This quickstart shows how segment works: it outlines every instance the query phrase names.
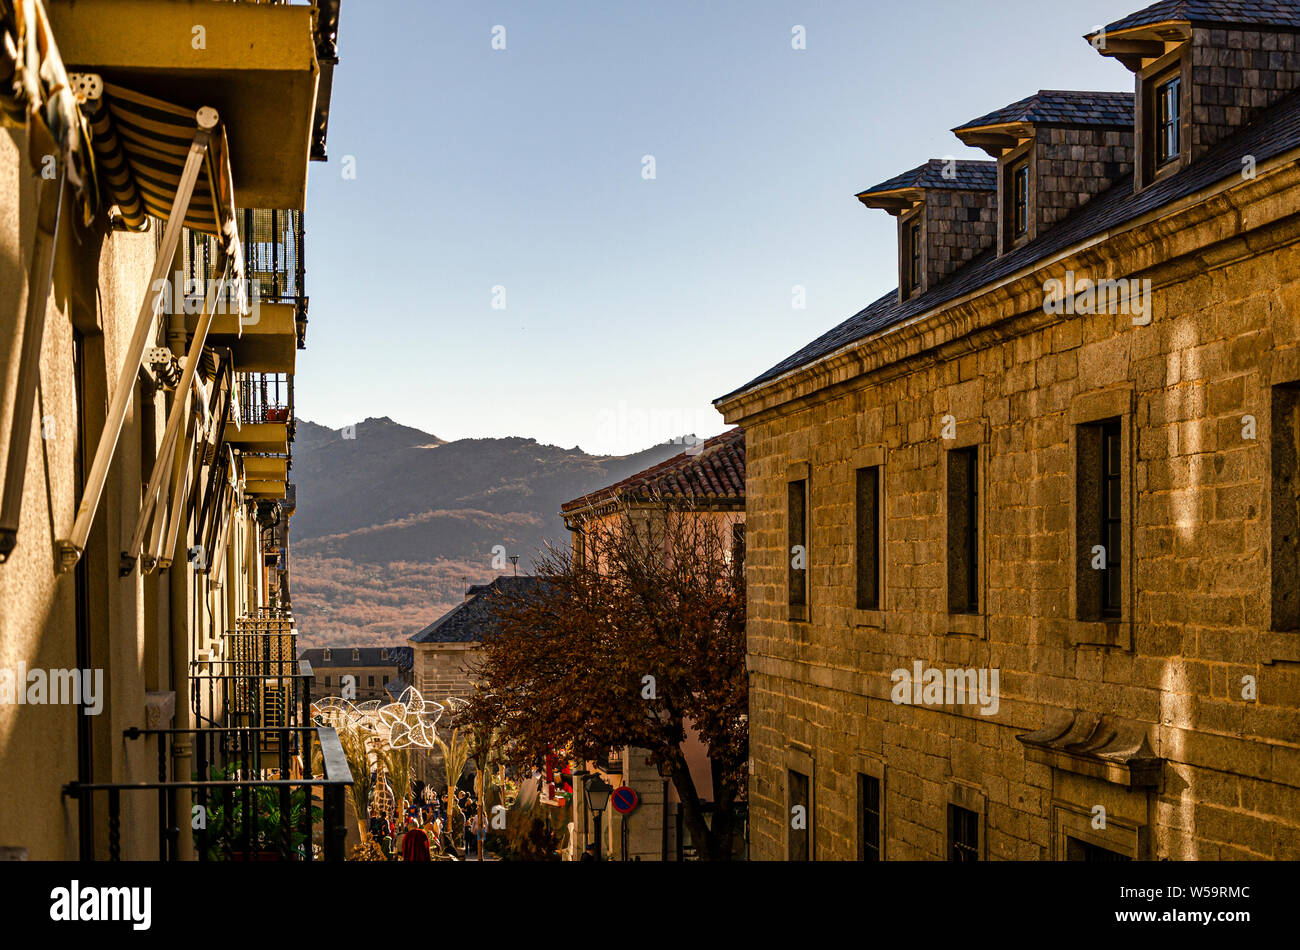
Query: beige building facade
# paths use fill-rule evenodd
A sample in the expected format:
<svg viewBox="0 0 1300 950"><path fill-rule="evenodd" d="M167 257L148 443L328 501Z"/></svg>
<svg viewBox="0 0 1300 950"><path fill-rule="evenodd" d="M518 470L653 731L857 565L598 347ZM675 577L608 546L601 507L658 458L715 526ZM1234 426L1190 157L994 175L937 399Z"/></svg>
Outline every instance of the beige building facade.
<svg viewBox="0 0 1300 950"><path fill-rule="evenodd" d="M211 3L213 44L204 68L160 39L169 28L189 38L194 3L117 4L2 0L0 10L0 364L0 472L5 482L0 534L0 855L15 859L158 858L158 795L121 795L121 812L110 821L106 795L83 787L157 779L160 738L123 739L129 729L196 729L202 718L234 707L195 687L193 677L215 672L258 637L262 647L292 636L292 618L278 596L288 568L284 549L268 560L270 528L288 521L285 498L293 420L285 404L254 419L244 393L264 392L267 375L291 380L306 305L285 297L247 297L248 280L266 276L250 207L300 222L308 160L325 126L314 108L329 25L313 8ZM146 112L158 119L149 134L114 153L112 142ZM171 747L168 765L189 781L196 749L189 739ZM149 149L167 151L163 181L145 183L140 157ZM231 148L273 128L281 146L272 152ZM189 793L177 788L170 805L188 815ZM57 680L73 688L38 692L38 683ZM275 689L258 681L258 710ZM174 133L186 143L169 152L162 141ZM259 72L255 95L245 83L251 69ZM236 302L242 277L246 308Z"/></svg>

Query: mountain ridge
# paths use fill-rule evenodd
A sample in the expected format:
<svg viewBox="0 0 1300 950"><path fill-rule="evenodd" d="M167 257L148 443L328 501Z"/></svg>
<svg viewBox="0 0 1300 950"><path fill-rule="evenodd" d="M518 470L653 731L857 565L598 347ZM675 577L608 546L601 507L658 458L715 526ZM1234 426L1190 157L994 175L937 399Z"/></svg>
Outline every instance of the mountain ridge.
<svg viewBox="0 0 1300 950"><path fill-rule="evenodd" d="M547 544L566 544L568 536L558 512L562 503L622 479L684 451L685 438L622 456L599 456L546 444L525 436L447 440L383 416L335 429L302 419L297 424L291 480L297 485L297 508L291 522L290 545L292 599L302 646L391 645L401 642L463 599L465 585L485 582L515 569L502 555L519 555L518 571L530 571L532 557Z"/></svg>

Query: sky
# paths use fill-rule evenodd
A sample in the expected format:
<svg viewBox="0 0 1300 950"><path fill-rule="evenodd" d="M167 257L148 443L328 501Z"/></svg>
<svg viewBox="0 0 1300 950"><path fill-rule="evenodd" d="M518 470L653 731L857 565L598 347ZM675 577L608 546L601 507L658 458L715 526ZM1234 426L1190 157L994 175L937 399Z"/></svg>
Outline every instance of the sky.
<svg viewBox="0 0 1300 950"><path fill-rule="evenodd" d="M883 3L872 0L658 0L654 3L472 0L349 0L343 3L326 162L311 165L305 223L310 325L306 351L299 355L295 397L299 416L334 428L383 415L446 439L518 436L598 454L624 454L689 433L706 438L728 427L712 404L897 286L895 218L857 203L854 194L933 158L987 159L962 145L949 129L1043 89L1133 90L1131 73L1092 49L1082 35L1145 5L1139 0L917 0Z"/></svg>

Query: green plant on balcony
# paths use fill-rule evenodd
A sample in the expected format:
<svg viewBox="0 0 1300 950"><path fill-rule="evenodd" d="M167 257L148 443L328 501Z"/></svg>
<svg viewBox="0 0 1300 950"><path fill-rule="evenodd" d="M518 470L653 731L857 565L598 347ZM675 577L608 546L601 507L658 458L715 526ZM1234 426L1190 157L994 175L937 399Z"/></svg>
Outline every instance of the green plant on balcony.
<svg viewBox="0 0 1300 950"><path fill-rule="evenodd" d="M281 792L279 788L268 786L253 786L249 788L223 788L210 791L206 808L207 860L274 860L303 857L310 842L310 833L303 828L305 810L310 809L311 825L321 821L322 809L311 798L309 788L295 788L289 792L288 835L282 825ZM236 767L222 769L213 765L207 779L211 781L231 781L238 777ZM252 824L245 839L245 795L251 799L248 803Z"/></svg>

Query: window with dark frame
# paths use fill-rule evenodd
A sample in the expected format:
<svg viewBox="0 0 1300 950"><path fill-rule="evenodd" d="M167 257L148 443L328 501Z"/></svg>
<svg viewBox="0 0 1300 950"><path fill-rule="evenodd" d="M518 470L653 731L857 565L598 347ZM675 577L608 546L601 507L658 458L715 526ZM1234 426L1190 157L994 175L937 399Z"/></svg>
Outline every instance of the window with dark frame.
<svg viewBox="0 0 1300 950"><path fill-rule="evenodd" d="M1271 470L1270 474L1271 520L1269 528L1271 543L1271 629L1280 632L1300 632L1300 383L1274 387L1272 391L1270 442Z"/></svg>
<svg viewBox="0 0 1300 950"><path fill-rule="evenodd" d="M975 862L979 860L979 819L977 813L950 803L948 807L949 845L949 860L955 862Z"/></svg>
<svg viewBox="0 0 1300 950"><path fill-rule="evenodd" d="M1094 863L1110 863L1131 862L1132 858L1128 855L1117 852L1070 836L1067 840L1067 861Z"/></svg>
<svg viewBox="0 0 1300 950"><path fill-rule="evenodd" d="M788 792L788 809L787 820L789 831L788 846L790 861L811 861L810 836L811 815L809 805L809 777L795 770L787 770ZM802 815L796 814L796 808L802 808Z"/></svg>
<svg viewBox="0 0 1300 950"><path fill-rule="evenodd" d="M908 227L908 256L909 292L914 292L920 288L922 281L922 251L921 224L919 220L914 220Z"/></svg>
<svg viewBox="0 0 1300 950"><path fill-rule="evenodd" d="M979 588L979 474L978 447L949 450L947 460L948 469L947 490L948 606L951 614L978 614L980 609Z"/></svg>
<svg viewBox="0 0 1300 950"><path fill-rule="evenodd" d="M789 605L793 607L807 607L807 480L788 482L788 543L787 548L789 587Z"/></svg>
<svg viewBox="0 0 1300 950"><path fill-rule="evenodd" d="M1079 425L1076 437L1077 470L1076 474L1077 598L1079 619L1087 621L1120 620L1123 615L1123 493L1124 469L1122 423L1120 417Z"/></svg>
<svg viewBox="0 0 1300 950"><path fill-rule="evenodd" d="M881 860L881 783L877 777L859 773L858 785L859 860L866 862L877 862Z"/></svg>
<svg viewBox="0 0 1300 950"><path fill-rule="evenodd" d="M858 610L879 610L881 603L881 561L880 557L881 469L877 466L856 470L856 605Z"/></svg>
<svg viewBox="0 0 1300 950"><path fill-rule="evenodd" d="M745 526L744 521L733 523L731 527L731 546L732 568L737 577L743 577L746 545Z"/></svg>
<svg viewBox="0 0 1300 950"><path fill-rule="evenodd" d="M1158 168L1177 160L1181 153L1181 78L1176 76L1156 85L1155 90L1156 134L1156 162Z"/></svg>
<svg viewBox="0 0 1300 950"><path fill-rule="evenodd" d="M1025 160L1013 168L1012 175L1013 203L1013 233L1017 239L1028 234L1029 229L1030 173L1029 162Z"/></svg>
<svg viewBox="0 0 1300 950"><path fill-rule="evenodd" d="M1100 613L1105 618L1119 618L1122 613L1122 442L1120 420L1113 420L1100 426L1102 446L1101 537L1105 552L1105 565L1102 572Z"/></svg>

